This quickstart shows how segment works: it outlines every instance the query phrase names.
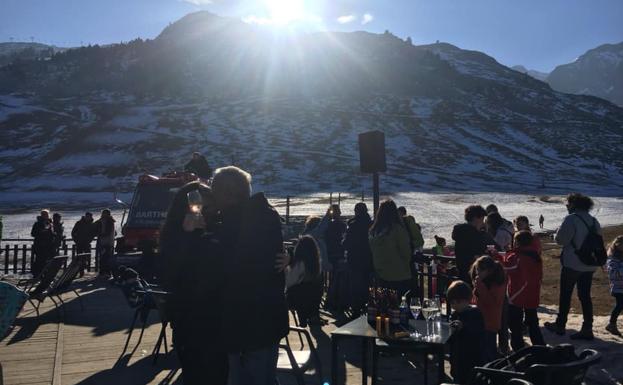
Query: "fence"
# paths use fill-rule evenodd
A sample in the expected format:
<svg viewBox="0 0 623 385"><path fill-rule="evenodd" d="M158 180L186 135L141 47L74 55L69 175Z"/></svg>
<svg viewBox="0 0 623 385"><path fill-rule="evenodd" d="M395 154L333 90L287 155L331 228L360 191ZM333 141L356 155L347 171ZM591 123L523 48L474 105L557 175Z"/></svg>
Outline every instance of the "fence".
<svg viewBox="0 0 623 385"><path fill-rule="evenodd" d="M32 245L34 239L14 238L9 239L2 239L2 243L0 259L0 274L5 275L13 274L14 275L21 275L29 273L34 260L34 255ZM77 254L76 249L76 245L70 240L63 240L63 241L56 254L67 256L69 261ZM98 271L98 262L95 253L95 248L92 244L91 251L91 256L87 261L87 271Z"/></svg>

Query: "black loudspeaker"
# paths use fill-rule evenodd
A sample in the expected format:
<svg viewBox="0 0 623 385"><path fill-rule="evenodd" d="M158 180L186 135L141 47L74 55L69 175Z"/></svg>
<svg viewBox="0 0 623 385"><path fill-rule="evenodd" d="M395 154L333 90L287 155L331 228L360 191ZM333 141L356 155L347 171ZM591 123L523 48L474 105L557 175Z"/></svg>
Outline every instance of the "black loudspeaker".
<svg viewBox="0 0 623 385"><path fill-rule="evenodd" d="M386 165L385 142L384 132L378 131L371 131L369 132L362 133L358 136L360 156L360 164L361 172L366 173L385 172L387 168Z"/></svg>

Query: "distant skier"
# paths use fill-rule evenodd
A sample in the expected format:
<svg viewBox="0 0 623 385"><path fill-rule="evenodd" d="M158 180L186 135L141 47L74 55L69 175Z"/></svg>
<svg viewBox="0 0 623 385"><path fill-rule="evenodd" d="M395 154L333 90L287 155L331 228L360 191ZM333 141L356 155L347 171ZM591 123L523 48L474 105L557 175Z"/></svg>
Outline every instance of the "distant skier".
<svg viewBox="0 0 623 385"><path fill-rule="evenodd" d="M203 155L198 152L194 152L190 161L185 165L184 170L188 172L191 172L203 179L208 179L212 177L212 169L209 165L207 159Z"/></svg>
<svg viewBox="0 0 623 385"><path fill-rule="evenodd" d="M540 229L543 229L544 227L544 216L541 214L539 217L539 225Z"/></svg>

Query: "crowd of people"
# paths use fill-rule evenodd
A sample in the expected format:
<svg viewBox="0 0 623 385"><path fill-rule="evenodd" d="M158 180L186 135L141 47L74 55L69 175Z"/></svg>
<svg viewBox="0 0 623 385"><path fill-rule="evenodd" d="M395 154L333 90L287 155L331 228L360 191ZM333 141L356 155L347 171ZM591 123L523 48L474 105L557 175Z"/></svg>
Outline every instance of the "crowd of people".
<svg viewBox="0 0 623 385"><path fill-rule="evenodd" d="M91 253L91 245L94 239L97 239L96 246L96 255L99 260L99 269L100 275L108 277L113 270L112 261L114 251L115 233L115 221L109 209L103 209L99 219L94 221L92 213L87 212L75 224L71 232L71 237L75 244L77 254ZM46 264L59 253L66 239L61 213L53 213L51 220L49 210L42 210L32 227L31 232L33 239L33 252L34 260L31 266L31 274L35 277L39 275ZM83 276L85 266L80 270Z"/></svg>
<svg viewBox="0 0 623 385"><path fill-rule="evenodd" d="M294 310L302 327L325 325L320 310L323 298L325 310L355 318L365 312L370 287L376 286L394 290L400 297L417 288L417 266L424 244L421 226L391 199L382 201L375 216L371 217L364 202L355 204L353 218L345 222L339 205L330 205L324 216L309 216L295 245L291 250L284 248L281 218L262 193L252 193L251 175L236 167L230 166L215 170L210 188L200 180L186 185L177 192L169 209L160 239L161 282L170 295L170 307L175 347L181 363L185 384L203 383L207 375L216 384L275 384L279 341L288 334L289 310ZM543 267L541 241L533 234L527 216L518 216L511 222L503 217L496 206L492 204L485 208L478 205L468 206L464 213L464 223L457 224L452 231L453 251L443 237L435 236L434 255L454 256L454 265L443 262L439 268L453 278L442 289L452 310L451 369L455 382L466 383L472 368L525 347L523 334L526 329L532 345L545 345L546 341L539 325L538 313ZM591 285L595 271L601 263L609 274L612 295L616 301L607 330L620 336L616 321L623 308L623 236L617 237L607 250L607 262L595 245L591 251L595 261L586 260L587 241L601 234L599 222L589 213L594 203L589 197L575 193L566 197L568 213L554 238L562 247L559 310L555 323L544 323L546 330L564 335L572 290L577 284L584 322L581 330L571 335L570 339L593 339ZM92 240L97 237L103 272L109 271L106 256L111 255L114 241L114 221L108 209L97 222L88 212L75 225L71 234L79 252L89 252ZM44 209L33 226L32 234L35 239L34 274L57 252L63 237L63 223L59 214L51 216ZM189 197L198 194L202 203L197 208L197 200Z"/></svg>

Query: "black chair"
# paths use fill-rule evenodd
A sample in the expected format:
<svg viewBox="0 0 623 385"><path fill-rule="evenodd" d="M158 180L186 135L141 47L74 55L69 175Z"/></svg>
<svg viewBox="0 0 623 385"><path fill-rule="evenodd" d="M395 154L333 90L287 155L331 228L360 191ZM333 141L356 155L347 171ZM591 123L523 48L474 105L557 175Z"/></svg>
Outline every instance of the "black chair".
<svg viewBox="0 0 623 385"><path fill-rule="evenodd" d="M91 254L84 253L78 254L73 257L69 265L52 285L47 296L56 296L63 305L64 302L61 296L64 293L71 291L75 294L78 299L82 310L84 310L82 299L78 292L72 285L75 279Z"/></svg>
<svg viewBox="0 0 623 385"><path fill-rule="evenodd" d="M546 364L538 363L530 365L526 369L517 370L516 367L521 361L520 360L530 354L546 353L553 348L545 346L532 346L524 348L505 358L493 362L482 367L478 367L474 368L471 384L476 385L502 384L514 379L518 379L541 385L581 385L588 369L593 365L600 361L601 357L600 353L591 349L587 349L581 352L575 360L560 364ZM574 347L568 345L571 350Z"/></svg>
<svg viewBox="0 0 623 385"><path fill-rule="evenodd" d="M277 367L277 371L294 375L298 385L304 385L304 374L315 365L315 369L318 379L318 383L322 383L322 369L319 355L308 330L303 328L290 326L289 330L298 334L300 339L304 336L307 343L307 348L304 342L301 343L301 347L297 350L293 350L289 343L284 344L280 344L280 348Z"/></svg>

